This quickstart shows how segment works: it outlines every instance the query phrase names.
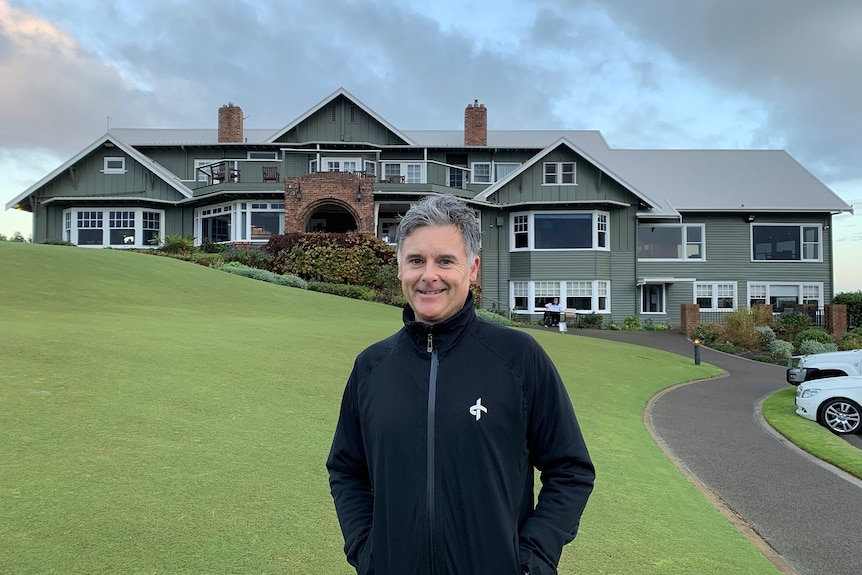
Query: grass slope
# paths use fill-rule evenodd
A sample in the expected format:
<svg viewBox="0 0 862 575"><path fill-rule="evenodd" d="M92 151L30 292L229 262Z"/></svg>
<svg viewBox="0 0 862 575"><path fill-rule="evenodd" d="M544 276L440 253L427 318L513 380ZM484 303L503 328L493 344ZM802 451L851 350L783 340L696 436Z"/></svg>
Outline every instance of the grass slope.
<svg viewBox="0 0 862 575"><path fill-rule="evenodd" d="M125 252L0 242L0 502L0 573L258 573L349 574L324 468L343 386L357 351L399 329L399 309L268 284L173 260ZM722 517L664 457L642 426L642 409L650 396L668 385L716 374L717 370L664 352L592 339L537 331L534 335L555 360L570 390L598 471L597 487L583 518L579 538L565 551L559 572L602 574L770 574L778 571Z"/></svg>

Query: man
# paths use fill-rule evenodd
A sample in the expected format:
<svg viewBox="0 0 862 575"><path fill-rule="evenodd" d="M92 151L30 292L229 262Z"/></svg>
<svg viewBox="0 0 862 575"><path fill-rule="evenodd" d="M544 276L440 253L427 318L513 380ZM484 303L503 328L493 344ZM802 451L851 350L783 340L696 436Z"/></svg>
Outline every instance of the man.
<svg viewBox="0 0 862 575"><path fill-rule="evenodd" d="M547 326L558 326L560 321L562 309L561 305L559 303L559 298L554 297L553 300L545 305L546 311L543 323Z"/></svg>
<svg viewBox="0 0 862 575"><path fill-rule="evenodd" d="M398 274L407 303L403 313L404 327L394 335L367 348L357 357L345 390L338 423L327 464L332 495L344 538L347 559L360 575L531 575L554 574L564 545L573 539L593 485L594 470L569 398L554 365L533 338L522 332L478 319L469 290L479 271L480 230L472 209L454 196L426 197L407 212L400 222L397 241ZM542 472L542 488L534 508L534 466Z"/></svg>

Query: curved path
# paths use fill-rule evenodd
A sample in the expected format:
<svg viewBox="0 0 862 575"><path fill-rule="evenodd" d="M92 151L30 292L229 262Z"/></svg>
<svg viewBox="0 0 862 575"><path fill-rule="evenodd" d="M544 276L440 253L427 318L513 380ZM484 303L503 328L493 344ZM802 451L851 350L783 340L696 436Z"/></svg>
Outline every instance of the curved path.
<svg viewBox="0 0 862 575"><path fill-rule="evenodd" d="M803 575L862 575L862 482L830 465L808 455L780 436L761 418L760 405L766 396L786 386L783 367L747 360L702 347L701 360L724 369L728 376L673 387L656 396L647 408L645 419L660 446L720 510L733 521L734 516L741 517L735 523L783 573ZM693 358L693 344L680 332L632 332L584 329L569 333L661 349Z"/></svg>

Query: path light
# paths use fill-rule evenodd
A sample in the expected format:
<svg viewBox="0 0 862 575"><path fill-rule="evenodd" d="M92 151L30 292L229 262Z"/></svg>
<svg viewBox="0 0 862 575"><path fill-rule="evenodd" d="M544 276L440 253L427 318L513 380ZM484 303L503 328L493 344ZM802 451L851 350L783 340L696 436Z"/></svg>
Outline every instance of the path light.
<svg viewBox="0 0 862 575"><path fill-rule="evenodd" d="M701 365L701 358L700 354L701 342L698 338L693 340L694 348L694 365Z"/></svg>

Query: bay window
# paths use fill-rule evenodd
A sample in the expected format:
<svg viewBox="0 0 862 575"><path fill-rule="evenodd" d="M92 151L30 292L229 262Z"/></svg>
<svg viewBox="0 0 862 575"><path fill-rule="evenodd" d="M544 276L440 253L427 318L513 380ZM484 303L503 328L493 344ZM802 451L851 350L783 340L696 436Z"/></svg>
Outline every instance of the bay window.
<svg viewBox="0 0 862 575"><path fill-rule="evenodd" d="M800 283L778 282L771 283L752 282L748 283L748 294L749 306L760 304L770 304L776 314L788 309L795 309L797 304L805 304L816 305L820 308L824 306L823 289L823 283Z"/></svg>
<svg viewBox="0 0 862 575"><path fill-rule="evenodd" d="M608 249L608 214L604 212L533 212L512 215L512 234L510 239L512 250L549 250Z"/></svg>
<svg viewBox="0 0 862 575"><path fill-rule="evenodd" d="M71 208L63 211L63 240L79 246L102 247L152 247L152 239L160 240L163 236L161 225L164 212L160 210L153 210L144 208L118 209L86 207L88 208Z"/></svg>

